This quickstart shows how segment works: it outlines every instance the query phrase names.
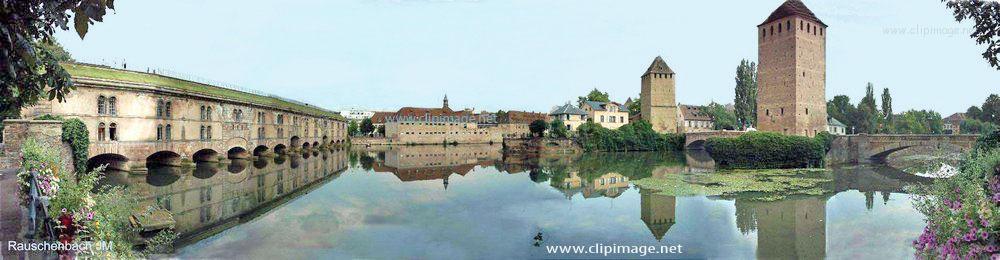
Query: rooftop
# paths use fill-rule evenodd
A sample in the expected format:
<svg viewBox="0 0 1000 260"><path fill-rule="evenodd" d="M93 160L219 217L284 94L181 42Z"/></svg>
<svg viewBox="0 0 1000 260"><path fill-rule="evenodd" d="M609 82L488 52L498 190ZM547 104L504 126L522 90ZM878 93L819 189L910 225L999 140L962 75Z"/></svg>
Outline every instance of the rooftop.
<svg viewBox="0 0 1000 260"><path fill-rule="evenodd" d="M550 115L561 115L565 114L576 115L587 115L587 112L568 103L555 109L551 112L550 111Z"/></svg>
<svg viewBox="0 0 1000 260"><path fill-rule="evenodd" d="M273 107L314 115L323 116L339 120L345 120L339 113L299 102L272 96L265 96L217 86L156 74L111 68L104 66L76 63L62 63L63 68L73 77L118 81L130 83L146 84L156 87L220 98L240 101L258 105Z"/></svg>
<svg viewBox="0 0 1000 260"><path fill-rule="evenodd" d="M827 25L820 20L801 0L787 0L770 14L768 18L762 23L759 26L781 19L792 16L797 16L803 19L815 22L826 27Z"/></svg>
<svg viewBox="0 0 1000 260"><path fill-rule="evenodd" d="M652 73L669 74L675 74L674 72L665 62L660 56L657 56L643 75Z"/></svg>

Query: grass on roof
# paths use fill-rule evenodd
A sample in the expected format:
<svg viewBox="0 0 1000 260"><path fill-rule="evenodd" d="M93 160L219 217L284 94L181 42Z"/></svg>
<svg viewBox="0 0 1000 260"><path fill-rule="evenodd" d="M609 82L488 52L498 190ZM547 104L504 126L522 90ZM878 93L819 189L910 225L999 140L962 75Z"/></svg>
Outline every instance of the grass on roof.
<svg viewBox="0 0 1000 260"><path fill-rule="evenodd" d="M276 98L248 93L210 85L154 74L123 70L91 65L72 63L63 63L63 68L71 75L75 77L82 77L149 84L159 87L216 97L241 101L254 104L287 109L313 115L325 116L343 120L342 116L335 112L312 106L295 103Z"/></svg>

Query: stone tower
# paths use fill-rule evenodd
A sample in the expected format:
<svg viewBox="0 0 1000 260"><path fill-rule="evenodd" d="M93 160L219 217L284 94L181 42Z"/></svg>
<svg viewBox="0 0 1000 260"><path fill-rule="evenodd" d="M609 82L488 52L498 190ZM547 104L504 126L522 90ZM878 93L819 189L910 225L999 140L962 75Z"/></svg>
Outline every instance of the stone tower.
<svg viewBox="0 0 1000 260"><path fill-rule="evenodd" d="M675 95L675 74L664 61L660 56L657 56L647 70L641 77L641 91L640 96L641 118L647 121L652 125L652 129L659 133L678 133L678 127L677 119L678 115L678 110Z"/></svg>
<svg viewBox="0 0 1000 260"><path fill-rule="evenodd" d="M759 130L804 136L812 136L827 129L827 117L825 92L826 70L825 58L827 26L819 19L800 0L788 0L776 9L762 24L758 25L759 62L758 71L758 98L757 102Z"/></svg>

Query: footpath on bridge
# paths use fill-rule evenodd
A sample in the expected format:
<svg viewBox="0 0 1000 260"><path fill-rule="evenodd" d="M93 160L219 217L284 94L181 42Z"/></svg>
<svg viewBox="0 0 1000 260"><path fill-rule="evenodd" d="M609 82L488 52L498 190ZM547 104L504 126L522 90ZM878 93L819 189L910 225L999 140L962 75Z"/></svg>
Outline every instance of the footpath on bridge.
<svg viewBox="0 0 1000 260"><path fill-rule="evenodd" d="M7 250L8 241L16 241L21 240L22 230L24 223L22 208L19 204L17 193L18 189L18 185L16 175L16 169L0 169L0 240L3 244L0 248L0 259L18 259L19 254L16 252L11 252Z"/></svg>

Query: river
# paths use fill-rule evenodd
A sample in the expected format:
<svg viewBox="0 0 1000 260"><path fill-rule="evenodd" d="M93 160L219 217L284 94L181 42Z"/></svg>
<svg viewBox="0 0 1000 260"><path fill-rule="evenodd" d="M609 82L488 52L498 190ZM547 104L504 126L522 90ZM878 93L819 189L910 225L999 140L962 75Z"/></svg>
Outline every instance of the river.
<svg viewBox="0 0 1000 260"><path fill-rule="evenodd" d="M129 185L147 204L158 203L170 211L182 236L176 258L272 258L481 259L605 257L605 254L549 253L561 246L647 246L678 249L671 253L646 253L645 258L865 258L886 259L911 258L914 250L910 245L924 227L923 216L912 207L912 197L904 191L906 186L926 184L931 180L885 166L861 164L832 167L810 192L760 192L709 194L694 192L676 196L635 184L675 177L684 180L720 175L705 152L667 153L613 153L528 160L503 156L498 145L464 145L456 146L419 146L315 152L301 155L200 165L193 168L154 168L146 175L111 174L109 180ZM642 255L610 253L607 257L638 257Z"/></svg>

